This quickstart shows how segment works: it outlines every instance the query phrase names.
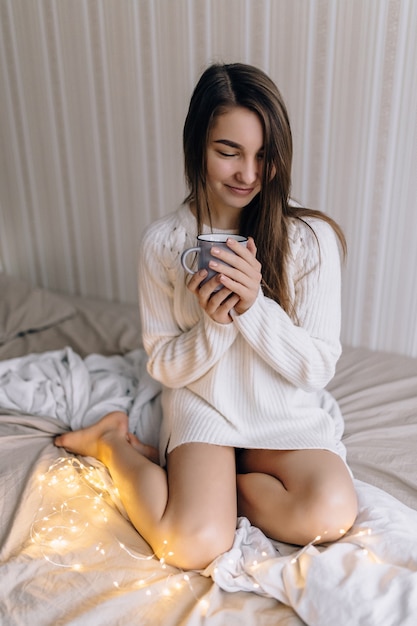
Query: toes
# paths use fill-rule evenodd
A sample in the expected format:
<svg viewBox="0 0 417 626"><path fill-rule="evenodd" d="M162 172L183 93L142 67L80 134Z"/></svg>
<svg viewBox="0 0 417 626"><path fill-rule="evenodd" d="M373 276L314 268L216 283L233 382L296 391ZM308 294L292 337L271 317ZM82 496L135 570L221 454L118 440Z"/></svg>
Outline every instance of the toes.
<svg viewBox="0 0 417 626"><path fill-rule="evenodd" d="M63 436L61 435L59 435L54 438L53 442L56 447L62 447L64 446L63 441Z"/></svg>

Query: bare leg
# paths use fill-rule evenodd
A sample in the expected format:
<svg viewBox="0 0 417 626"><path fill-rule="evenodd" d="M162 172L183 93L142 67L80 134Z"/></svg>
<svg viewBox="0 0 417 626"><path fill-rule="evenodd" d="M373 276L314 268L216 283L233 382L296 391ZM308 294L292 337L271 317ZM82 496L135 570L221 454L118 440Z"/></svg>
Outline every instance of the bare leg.
<svg viewBox="0 0 417 626"><path fill-rule="evenodd" d="M336 454L323 450L278 451L270 450L247 450L242 453L239 464L237 481L238 487L238 510L240 515L244 515L270 537L281 541L301 545L305 545L319 536L318 542L332 541L341 537L352 525L357 513L357 501L352 480L344 462Z"/></svg>
<svg viewBox="0 0 417 626"><path fill-rule="evenodd" d="M132 523L138 531L152 547L156 554L172 564L185 569L202 569L217 556L230 548L233 541L236 524L236 472L233 448L203 444L186 444L175 449L168 457L168 473L144 455L150 451L141 449L141 444L137 438L133 443L127 429L127 416L117 412L105 416L101 421L86 429L64 434L55 440L56 445L78 454L96 457L108 467Z"/></svg>

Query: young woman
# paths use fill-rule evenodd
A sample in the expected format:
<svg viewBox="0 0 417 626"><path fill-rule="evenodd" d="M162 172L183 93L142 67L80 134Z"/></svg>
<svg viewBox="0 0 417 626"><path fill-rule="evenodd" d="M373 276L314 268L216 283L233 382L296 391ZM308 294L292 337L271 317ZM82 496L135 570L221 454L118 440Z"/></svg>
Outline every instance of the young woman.
<svg viewBox="0 0 417 626"><path fill-rule="evenodd" d="M340 265L338 239L344 249L344 238L338 226L322 213L295 206L290 201L292 142L287 110L274 83L259 69L243 64L215 65L205 70L194 90L184 128L185 171L190 193L184 204L174 213L153 223L143 237L139 272L141 321L150 374L163 384L163 419L159 452L142 444L127 428L127 415L112 412L90 428L57 437L56 444L76 453L95 456L107 465L134 526L158 555L170 563L185 569L200 569L232 545L237 515L244 515L270 537L302 546L320 536L323 541L334 541L351 527L358 509L351 475L345 463L339 423L325 408L323 387L332 379L340 352ZM202 285L207 274L204 269L188 279L180 263L181 252L194 244L197 233L213 232L240 233L249 237L247 248L229 239L230 252L214 248L212 268L220 272Z"/></svg>

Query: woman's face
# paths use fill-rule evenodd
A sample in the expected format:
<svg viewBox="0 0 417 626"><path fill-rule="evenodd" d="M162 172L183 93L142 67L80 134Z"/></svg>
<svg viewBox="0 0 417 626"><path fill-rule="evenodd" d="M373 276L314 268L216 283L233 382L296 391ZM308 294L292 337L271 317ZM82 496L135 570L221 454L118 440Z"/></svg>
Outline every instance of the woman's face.
<svg viewBox="0 0 417 626"><path fill-rule="evenodd" d="M230 227L237 227L240 211L258 194L261 188L263 161L263 129L259 117L251 110L241 107L236 107L217 117L209 136L207 148L207 161L206 184L209 205L211 214L214 219L221 216L223 224L226 216L230 216Z"/></svg>

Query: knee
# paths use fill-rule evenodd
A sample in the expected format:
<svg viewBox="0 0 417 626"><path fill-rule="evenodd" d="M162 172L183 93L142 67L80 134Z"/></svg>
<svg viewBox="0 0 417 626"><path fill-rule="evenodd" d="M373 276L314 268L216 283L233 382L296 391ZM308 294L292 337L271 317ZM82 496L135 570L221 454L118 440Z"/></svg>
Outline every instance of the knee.
<svg viewBox="0 0 417 626"><path fill-rule="evenodd" d="M308 523L304 528L307 534L303 543L307 543L314 540L318 543L323 543L340 539L353 525L357 515L358 508L356 496L353 489L347 493L326 493L313 496L302 510L301 514Z"/></svg>
<svg viewBox="0 0 417 626"><path fill-rule="evenodd" d="M354 488L347 483L323 487L318 484L312 484L299 491L290 492L284 489L277 479L265 474L250 473L238 476L238 492L239 514L247 517L267 535L277 540L300 545L305 545L313 541L319 543L337 540L347 532L354 523L357 513L357 502Z"/></svg>
<svg viewBox="0 0 417 626"><path fill-rule="evenodd" d="M161 549L157 550L157 556L166 563L185 570L198 570L205 569L212 561L223 553L231 549L234 538L235 526L227 528L208 522L206 522L198 527L190 529L182 528L172 529L167 535L167 539L163 540Z"/></svg>

